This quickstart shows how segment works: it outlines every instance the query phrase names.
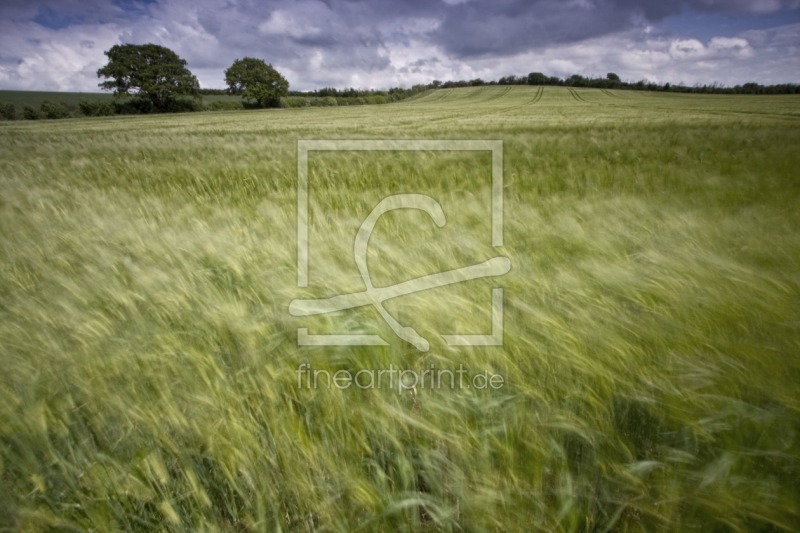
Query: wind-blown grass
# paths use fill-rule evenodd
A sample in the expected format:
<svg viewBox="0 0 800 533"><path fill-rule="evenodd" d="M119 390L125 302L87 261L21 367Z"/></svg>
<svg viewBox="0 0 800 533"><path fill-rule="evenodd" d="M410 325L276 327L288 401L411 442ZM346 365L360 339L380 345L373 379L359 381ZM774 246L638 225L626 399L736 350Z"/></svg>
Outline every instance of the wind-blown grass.
<svg viewBox="0 0 800 533"><path fill-rule="evenodd" d="M117 117L0 125L0 528L11 530L412 530L479 531L684 530L791 531L798 522L800 465L800 180L800 99L793 97L708 96L516 87L433 91L397 105L149 117ZM487 294L493 283L483 280L386 303L395 316L433 341L426 354L400 342L371 308L301 321L287 313L292 298L325 296L364 288L352 261L352 239L363 218L384 194L424 191L442 202L449 224L439 230L420 213L395 213L380 222L371 243L370 268L378 286L491 258L477 172L484 156L319 155L312 179L312 284L296 289L296 140L312 138L500 139L504 140L505 248L514 268L501 282L505 288L505 342L501 348L447 348L435 333L480 327L487 319L474 294ZM301 388L296 370L303 362L322 370L464 368L505 376L500 389L420 389L416 397L388 389ZM391 346L298 348L296 328L347 324L354 331L382 334Z"/></svg>

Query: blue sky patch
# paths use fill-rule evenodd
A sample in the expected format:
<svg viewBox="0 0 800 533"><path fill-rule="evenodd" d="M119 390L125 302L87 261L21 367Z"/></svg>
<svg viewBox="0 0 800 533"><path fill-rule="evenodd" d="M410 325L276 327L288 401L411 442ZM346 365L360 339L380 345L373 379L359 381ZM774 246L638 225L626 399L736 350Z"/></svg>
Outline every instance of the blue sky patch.
<svg viewBox="0 0 800 533"><path fill-rule="evenodd" d="M80 24L84 22L84 18L78 14L61 12L57 11L46 5L42 5L39 9L33 21L40 25L50 29L59 30L76 24Z"/></svg>
<svg viewBox="0 0 800 533"><path fill-rule="evenodd" d="M112 3L128 13L140 14L144 14L146 11L146 6L152 4L156 3L157 0L112 0Z"/></svg>
<svg viewBox="0 0 800 533"><path fill-rule="evenodd" d="M671 15L656 25L677 37L692 37L703 41L707 41L714 37L722 36L729 37L739 34L748 30L760 30L789 24L800 23L800 9L795 9L765 14L741 13L703 13L695 11L685 11L678 15Z"/></svg>

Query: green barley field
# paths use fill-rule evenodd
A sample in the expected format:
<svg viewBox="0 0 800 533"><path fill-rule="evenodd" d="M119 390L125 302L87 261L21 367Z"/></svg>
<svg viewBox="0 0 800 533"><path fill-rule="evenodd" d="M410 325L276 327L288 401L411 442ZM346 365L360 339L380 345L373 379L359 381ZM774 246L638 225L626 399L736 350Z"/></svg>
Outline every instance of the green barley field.
<svg viewBox="0 0 800 533"><path fill-rule="evenodd" d="M553 88L493 86L434 91L390 105L0 123L0 531L722 531L797 531L800 515L800 97L694 95ZM291 316L289 302L365 290L353 257L353 240L362 222L381 198L398 193L425 193L440 203L448 222L440 229L422 212L407 209L382 216L367 249L374 286L385 286L506 255L513 262L511 272L388 300L387 312L431 341L426 353L399 339L373 307L307 317ZM489 152L312 152L309 156L309 284L298 289L297 254L298 139L481 139L503 141L504 246L491 247ZM391 368L410 370L445 369L502 377L502 386L337 387L311 376ZM453 347L442 342L441 333L485 333L492 318L486 304L495 285L504 287L503 346ZM298 327L316 333L344 332L381 335L387 346L298 346Z"/></svg>

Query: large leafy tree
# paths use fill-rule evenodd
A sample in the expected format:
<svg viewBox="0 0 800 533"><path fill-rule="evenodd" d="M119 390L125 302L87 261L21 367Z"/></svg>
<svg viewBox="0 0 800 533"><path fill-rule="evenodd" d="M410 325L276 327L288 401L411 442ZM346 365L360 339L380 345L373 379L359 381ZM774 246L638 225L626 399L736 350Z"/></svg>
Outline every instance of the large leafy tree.
<svg viewBox="0 0 800 533"><path fill-rule="evenodd" d="M225 79L231 94L242 95L243 99L253 101L260 107L277 107L280 103L280 98L288 93L289 83L277 70L263 60L249 57L236 60L225 72Z"/></svg>
<svg viewBox="0 0 800 533"><path fill-rule="evenodd" d="M97 71L97 75L108 79L98 85L105 90L113 90L115 95L136 95L151 102L154 108L159 111L167 111L178 97L184 95L198 96L199 87L198 79L186 68L186 62L170 49L159 45L151 44L136 45L132 44L114 45L105 53L109 59L108 63Z"/></svg>

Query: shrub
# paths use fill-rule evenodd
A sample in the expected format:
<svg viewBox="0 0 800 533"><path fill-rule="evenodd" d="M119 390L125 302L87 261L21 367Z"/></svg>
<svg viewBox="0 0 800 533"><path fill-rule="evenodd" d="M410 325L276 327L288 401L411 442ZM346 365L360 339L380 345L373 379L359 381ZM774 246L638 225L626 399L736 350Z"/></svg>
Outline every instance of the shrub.
<svg viewBox="0 0 800 533"><path fill-rule="evenodd" d="M313 98L302 96L295 96L291 97L282 98L282 102L286 105L284 106L292 108L299 107L309 107L313 105Z"/></svg>
<svg viewBox="0 0 800 533"><path fill-rule="evenodd" d="M45 100L40 105L40 116L46 119L58 119L67 118L71 116L70 110L62 103L56 103Z"/></svg>
<svg viewBox="0 0 800 533"><path fill-rule="evenodd" d="M2 102L0 105L0 120L14 120L18 118L17 113L16 107L11 103Z"/></svg>
<svg viewBox="0 0 800 533"><path fill-rule="evenodd" d="M24 105L22 112L23 118L27 120L36 120L41 118L39 110L29 105Z"/></svg>
<svg viewBox="0 0 800 533"><path fill-rule="evenodd" d="M167 112L181 113L186 112L196 112L202 110L202 104L198 99L190 98L176 98L168 102L164 110Z"/></svg>
<svg viewBox="0 0 800 533"><path fill-rule="evenodd" d="M154 107L152 103L149 99L139 98L131 98L133 99L115 100L113 104L115 113L120 114L144 114L152 112Z"/></svg>
<svg viewBox="0 0 800 533"><path fill-rule="evenodd" d="M254 101L242 100L242 105L244 109L259 109L263 108L257 103L259 102Z"/></svg>
<svg viewBox="0 0 800 533"><path fill-rule="evenodd" d="M107 101L102 102L100 101L82 101L78 103L81 114L88 116L109 116L115 114L115 108L113 102Z"/></svg>

